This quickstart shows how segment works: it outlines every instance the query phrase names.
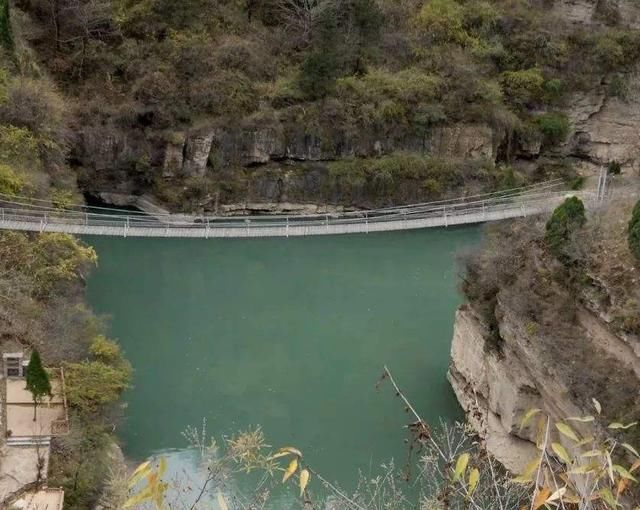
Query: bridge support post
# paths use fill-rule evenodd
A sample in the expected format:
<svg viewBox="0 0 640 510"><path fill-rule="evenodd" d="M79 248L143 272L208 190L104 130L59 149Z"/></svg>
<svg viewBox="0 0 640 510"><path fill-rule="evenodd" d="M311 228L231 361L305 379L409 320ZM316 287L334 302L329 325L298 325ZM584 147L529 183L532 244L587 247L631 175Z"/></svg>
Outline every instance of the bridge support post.
<svg viewBox="0 0 640 510"><path fill-rule="evenodd" d="M329 217L328 213L325 217L325 219L326 231L329 232Z"/></svg>
<svg viewBox="0 0 640 510"><path fill-rule="evenodd" d="M208 217L206 221L205 238L208 239L209 237L209 232L210 226Z"/></svg>
<svg viewBox="0 0 640 510"><path fill-rule="evenodd" d="M369 234L368 217L368 212L365 212L365 233Z"/></svg>
<svg viewBox="0 0 640 510"><path fill-rule="evenodd" d="M525 203L523 201L521 204L522 215L526 218L527 214L526 213Z"/></svg>
<svg viewBox="0 0 640 510"><path fill-rule="evenodd" d="M85 213L85 226L88 226L88 213Z"/></svg>
<svg viewBox="0 0 640 510"><path fill-rule="evenodd" d="M482 203L482 214L483 220L486 220L486 204L484 200Z"/></svg>
<svg viewBox="0 0 640 510"><path fill-rule="evenodd" d="M447 205L443 206L443 211L444 223L445 227L448 227L448 222L446 210L446 206Z"/></svg>
<svg viewBox="0 0 640 510"><path fill-rule="evenodd" d="M289 219L290 218L286 217L286 225L285 232L287 239L289 236Z"/></svg>

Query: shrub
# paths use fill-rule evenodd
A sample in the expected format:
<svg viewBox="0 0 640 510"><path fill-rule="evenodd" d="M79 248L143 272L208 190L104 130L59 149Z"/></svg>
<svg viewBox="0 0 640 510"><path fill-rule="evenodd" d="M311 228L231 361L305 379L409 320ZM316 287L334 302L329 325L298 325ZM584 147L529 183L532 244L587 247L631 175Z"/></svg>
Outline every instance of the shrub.
<svg viewBox="0 0 640 510"><path fill-rule="evenodd" d="M640 261L640 199L636 204L632 212L632 216L628 228L628 241L629 247L632 253L636 259Z"/></svg>
<svg viewBox="0 0 640 510"><path fill-rule="evenodd" d="M621 172L621 165L618 161L614 160L608 163L608 170L609 174L614 175L619 175Z"/></svg>
<svg viewBox="0 0 640 510"><path fill-rule="evenodd" d="M544 138L544 142L551 145L556 145L565 141L568 135L570 127L568 117L562 113L551 112L538 116L535 121Z"/></svg>
<svg viewBox="0 0 640 510"><path fill-rule="evenodd" d="M569 197L561 205L556 208L546 225L546 230L545 239L550 250L553 254L560 258L565 258L566 254L565 249L574 233L578 231L583 226L586 221L585 210L583 202L578 197Z"/></svg>
<svg viewBox="0 0 640 510"><path fill-rule="evenodd" d="M543 93L543 86L545 81L541 71L538 67L519 71L509 71L502 73L500 80L503 92L510 102L519 107L522 107L541 98Z"/></svg>
<svg viewBox="0 0 640 510"><path fill-rule="evenodd" d="M463 24L464 20L464 8L454 0L432 0L424 4L417 17L416 22L417 29L427 36L431 43L453 43L465 45L471 42L471 38L465 29Z"/></svg>

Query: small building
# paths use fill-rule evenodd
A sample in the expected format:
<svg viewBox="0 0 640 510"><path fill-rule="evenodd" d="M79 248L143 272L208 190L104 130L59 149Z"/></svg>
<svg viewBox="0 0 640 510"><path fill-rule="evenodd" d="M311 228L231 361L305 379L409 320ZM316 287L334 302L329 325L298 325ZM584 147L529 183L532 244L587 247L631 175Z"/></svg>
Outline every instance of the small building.
<svg viewBox="0 0 640 510"><path fill-rule="evenodd" d="M14 353L4 353L3 358L4 376L7 378L19 378L26 377L26 373L28 365L28 361L24 359L24 352L16 352Z"/></svg>
<svg viewBox="0 0 640 510"><path fill-rule="evenodd" d="M23 446L34 444L47 444L52 436L67 434L69 430L68 413L64 384L64 372L62 368L56 369L48 369L52 390L52 396L43 398L36 407L36 420L34 420L34 404L32 395L26 387L26 373L28 369L28 362L24 362L25 356L23 352L3 353L4 377L5 381L6 433L8 445Z"/></svg>

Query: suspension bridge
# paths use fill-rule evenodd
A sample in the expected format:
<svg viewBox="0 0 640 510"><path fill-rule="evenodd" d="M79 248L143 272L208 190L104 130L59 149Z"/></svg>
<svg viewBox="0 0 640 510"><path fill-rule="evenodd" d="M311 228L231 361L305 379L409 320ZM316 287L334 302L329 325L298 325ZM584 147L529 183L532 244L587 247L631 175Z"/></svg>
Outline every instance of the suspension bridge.
<svg viewBox="0 0 640 510"><path fill-rule="evenodd" d="M232 238L253 237L278 237L362 233L441 227L497 221L546 213L554 209L570 194L580 197L588 208L594 208L604 200L606 178L597 188L570 192L560 178L537 184L503 191L410 205L330 214L249 216L219 216L172 214L167 213L157 214L82 206L57 208L48 201L8 195L0 195L0 229L46 232L60 232L74 234L132 237Z"/></svg>

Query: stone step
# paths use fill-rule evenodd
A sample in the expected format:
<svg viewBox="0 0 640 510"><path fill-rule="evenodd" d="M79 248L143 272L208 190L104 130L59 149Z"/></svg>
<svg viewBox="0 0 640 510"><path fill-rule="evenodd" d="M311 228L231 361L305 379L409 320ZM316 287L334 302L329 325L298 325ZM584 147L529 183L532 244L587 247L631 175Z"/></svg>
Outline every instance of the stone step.
<svg viewBox="0 0 640 510"><path fill-rule="evenodd" d="M6 439L7 446L43 446L47 447L50 446L51 438L50 436L42 436L38 437L26 436L13 436Z"/></svg>

